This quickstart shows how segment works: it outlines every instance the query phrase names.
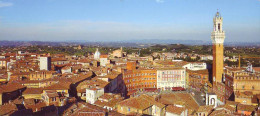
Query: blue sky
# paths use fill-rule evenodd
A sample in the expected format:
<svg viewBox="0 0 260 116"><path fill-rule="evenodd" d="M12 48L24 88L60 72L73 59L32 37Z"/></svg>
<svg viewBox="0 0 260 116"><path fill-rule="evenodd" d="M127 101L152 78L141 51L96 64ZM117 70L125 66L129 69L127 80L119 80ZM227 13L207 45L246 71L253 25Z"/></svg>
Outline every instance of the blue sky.
<svg viewBox="0 0 260 116"><path fill-rule="evenodd" d="M253 42L257 41L260 42L260 0L0 0L0 40L25 40L48 41L62 41L73 40L96 41L112 41L138 39L153 39L196 40L201 40L210 41L210 34L212 30L213 17L218 9L223 17L224 23L223 27L226 32L226 41L233 42L241 41L244 42Z"/></svg>

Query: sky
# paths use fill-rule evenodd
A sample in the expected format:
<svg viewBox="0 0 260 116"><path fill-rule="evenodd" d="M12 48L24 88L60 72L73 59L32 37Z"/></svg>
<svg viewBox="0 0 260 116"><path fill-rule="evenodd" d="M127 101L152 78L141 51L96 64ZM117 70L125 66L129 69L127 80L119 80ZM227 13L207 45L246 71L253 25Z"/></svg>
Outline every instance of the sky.
<svg viewBox="0 0 260 116"><path fill-rule="evenodd" d="M211 41L210 36L213 29L213 18L217 11L217 8L223 18L223 29L226 33L226 37L225 41L232 42L260 42L260 0L0 0L0 40L9 40L13 41L17 40L22 41L113 41L136 40L165 39L180 40L196 40Z"/></svg>

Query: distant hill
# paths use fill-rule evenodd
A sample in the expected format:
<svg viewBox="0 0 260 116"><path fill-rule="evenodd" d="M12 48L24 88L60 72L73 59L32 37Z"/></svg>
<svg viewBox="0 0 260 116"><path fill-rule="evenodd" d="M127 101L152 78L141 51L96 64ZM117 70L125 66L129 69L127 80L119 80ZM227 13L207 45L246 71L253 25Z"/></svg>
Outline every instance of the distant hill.
<svg viewBox="0 0 260 116"><path fill-rule="evenodd" d="M34 45L49 46L71 46L78 45L95 46L114 47L122 47L120 46L129 47L143 47L152 46L158 44L175 44L194 45L210 45L212 44L211 41L193 40L166 40L154 39L150 39L148 40L130 40L112 41L93 41L89 42L77 40L78 41L73 41L58 42L40 41L8 41L4 40L0 41L0 46L30 46ZM224 45L227 46L253 46L260 47L260 42L253 42L255 43L249 42L225 42Z"/></svg>

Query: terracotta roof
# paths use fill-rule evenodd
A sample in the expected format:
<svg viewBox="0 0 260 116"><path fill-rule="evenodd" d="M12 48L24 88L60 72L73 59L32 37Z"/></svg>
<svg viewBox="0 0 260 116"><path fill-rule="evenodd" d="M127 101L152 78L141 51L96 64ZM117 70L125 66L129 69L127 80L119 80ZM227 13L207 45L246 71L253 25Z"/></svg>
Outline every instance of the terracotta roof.
<svg viewBox="0 0 260 116"><path fill-rule="evenodd" d="M70 66L66 66L61 69L63 70L67 70L72 68Z"/></svg>
<svg viewBox="0 0 260 116"><path fill-rule="evenodd" d="M33 98L29 98L31 99L24 99L24 104L27 105L35 105L35 102Z"/></svg>
<svg viewBox="0 0 260 116"><path fill-rule="evenodd" d="M0 93L11 92L15 91L19 89L25 88L26 87L22 85L17 83L9 83L6 85L0 85Z"/></svg>
<svg viewBox="0 0 260 116"><path fill-rule="evenodd" d="M237 110L244 111L252 112L257 109L256 108L256 107L252 105L248 105L238 104L237 106Z"/></svg>
<svg viewBox="0 0 260 116"><path fill-rule="evenodd" d="M87 103L81 102L77 103L75 103L70 106L67 110L65 110L63 114L65 115L74 116L92 116L101 115L101 116L106 114L107 110L103 108Z"/></svg>
<svg viewBox="0 0 260 116"><path fill-rule="evenodd" d="M55 97L59 97L59 94L55 91L46 91L47 96L50 98Z"/></svg>
<svg viewBox="0 0 260 116"><path fill-rule="evenodd" d="M44 102L40 102L38 103L24 106L28 109L32 109L33 111L37 111L41 110L41 108L45 107L48 105Z"/></svg>
<svg viewBox="0 0 260 116"><path fill-rule="evenodd" d="M26 90L22 93L25 94L41 94L42 92L42 88L26 88Z"/></svg>
<svg viewBox="0 0 260 116"><path fill-rule="evenodd" d="M184 68L178 67L159 67L155 69L159 70L184 70Z"/></svg>
<svg viewBox="0 0 260 116"><path fill-rule="evenodd" d="M100 96L96 102L94 104L101 107L107 106L110 107L115 107L117 103L123 100L124 98L120 96L120 94L105 93L104 95Z"/></svg>
<svg viewBox="0 0 260 116"><path fill-rule="evenodd" d="M227 69L231 71L242 71L246 69L244 68L232 67L224 67Z"/></svg>
<svg viewBox="0 0 260 116"><path fill-rule="evenodd" d="M250 91L241 92L237 91L236 93L235 91L235 95L239 96L248 97L254 96L252 95L254 94Z"/></svg>
<svg viewBox="0 0 260 116"><path fill-rule="evenodd" d="M61 82L54 84L48 87L43 88L43 90L66 90L70 89L70 84L72 83L68 82Z"/></svg>
<svg viewBox="0 0 260 116"><path fill-rule="evenodd" d="M223 109L221 110L215 110L208 116L234 116L230 114L226 114L228 113Z"/></svg>
<svg viewBox="0 0 260 116"><path fill-rule="evenodd" d="M1 116L4 115L10 115L16 111L18 110L15 104L11 103L10 104L0 105L0 114Z"/></svg>
<svg viewBox="0 0 260 116"><path fill-rule="evenodd" d="M91 60L87 59L81 59L79 60L78 61L78 62L85 63L91 63Z"/></svg>
<svg viewBox="0 0 260 116"><path fill-rule="evenodd" d="M107 58L109 56L107 55L100 55L100 58Z"/></svg>
<svg viewBox="0 0 260 116"><path fill-rule="evenodd" d="M233 107L229 105L225 104L223 108L232 112L235 112L236 108L237 107Z"/></svg>
<svg viewBox="0 0 260 116"><path fill-rule="evenodd" d="M88 79L93 76L93 72L91 71L90 71L86 73L82 73L77 76L72 77L72 82L75 83Z"/></svg>
<svg viewBox="0 0 260 116"><path fill-rule="evenodd" d="M97 76L97 78L108 78L112 80L118 77L121 73L117 73L119 74L110 74L103 76Z"/></svg>
<svg viewBox="0 0 260 116"><path fill-rule="evenodd" d="M196 111L199 112L211 112L209 111L213 110L214 106L210 105L211 106L200 106L198 110Z"/></svg>
<svg viewBox="0 0 260 116"><path fill-rule="evenodd" d="M181 113L185 111L185 108L183 107L179 107L172 105L170 105L166 107L166 112L175 113L173 114L181 115Z"/></svg>
<svg viewBox="0 0 260 116"><path fill-rule="evenodd" d="M260 72L260 67L252 67L255 72Z"/></svg>
<svg viewBox="0 0 260 116"><path fill-rule="evenodd" d="M110 111L109 113L108 111L108 116L126 116L116 111Z"/></svg>
<svg viewBox="0 0 260 116"><path fill-rule="evenodd" d="M130 98L123 101L119 103L122 106L130 107L138 109L143 110L147 108L152 106L153 105L157 105L155 106L162 108L166 106L160 103L155 101L153 97L146 95L141 95L141 96Z"/></svg>
<svg viewBox="0 0 260 116"><path fill-rule="evenodd" d="M15 104L11 103L10 104L2 105L0 105L0 114L1 116L4 115L11 115L13 113L18 110Z"/></svg>
<svg viewBox="0 0 260 116"><path fill-rule="evenodd" d="M110 82L107 82L97 78L98 77L95 77L90 80L86 80L82 82L77 86L77 90L79 90L89 88L96 88L94 87L102 88L106 87L109 83Z"/></svg>
<svg viewBox="0 0 260 116"><path fill-rule="evenodd" d="M7 79L8 76L6 75L0 74L0 79ZM0 73L1 73L1 72L0 71Z"/></svg>
<svg viewBox="0 0 260 116"><path fill-rule="evenodd" d="M11 59L8 58L4 58L6 59L0 59L0 61L9 61Z"/></svg>
<svg viewBox="0 0 260 116"><path fill-rule="evenodd" d="M189 64L189 62L183 61L177 61L163 60L165 61L160 60L155 62L161 65L166 65L164 66L170 65L176 67L181 67L187 64Z"/></svg>
<svg viewBox="0 0 260 116"><path fill-rule="evenodd" d="M255 94L257 95L253 95L252 102L252 103L256 103L256 104L260 102L260 94Z"/></svg>
<svg viewBox="0 0 260 116"><path fill-rule="evenodd" d="M52 57L51 62L60 61L67 61L67 59L65 58L53 58Z"/></svg>
<svg viewBox="0 0 260 116"><path fill-rule="evenodd" d="M234 106L236 106L240 103L238 102L232 101L226 100L226 104Z"/></svg>
<svg viewBox="0 0 260 116"><path fill-rule="evenodd" d="M199 106L195 100L191 95L192 94L186 93L165 93L167 94L162 94L157 97L157 101L164 104L169 105L181 105L185 107L187 110L188 108L188 113L191 114L196 112L199 108Z"/></svg>
<svg viewBox="0 0 260 116"><path fill-rule="evenodd" d="M187 72L195 73L202 74L208 74L208 72L209 74L208 69L200 70L191 70L187 69Z"/></svg>

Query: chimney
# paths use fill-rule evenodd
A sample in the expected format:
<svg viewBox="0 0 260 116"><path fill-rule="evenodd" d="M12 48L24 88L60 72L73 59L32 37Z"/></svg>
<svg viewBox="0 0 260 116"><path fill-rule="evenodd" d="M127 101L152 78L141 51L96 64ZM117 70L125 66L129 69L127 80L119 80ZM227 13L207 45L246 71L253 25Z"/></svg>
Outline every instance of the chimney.
<svg viewBox="0 0 260 116"><path fill-rule="evenodd" d="M209 98L208 93L206 93L206 105L210 105L208 104L209 100L208 102Z"/></svg>
<svg viewBox="0 0 260 116"><path fill-rule="evenodd" d="M10 78L10 77L12 73L11 72L7 72L8 78L7 79L9 82Z"/></svg>

